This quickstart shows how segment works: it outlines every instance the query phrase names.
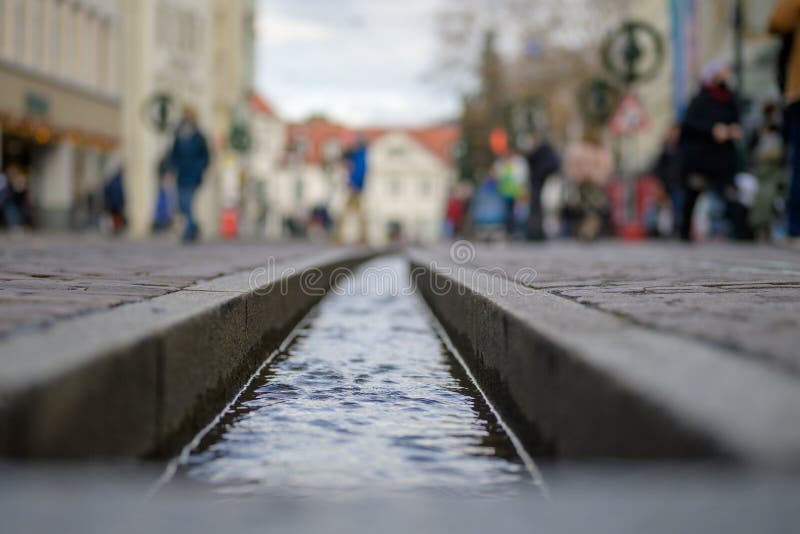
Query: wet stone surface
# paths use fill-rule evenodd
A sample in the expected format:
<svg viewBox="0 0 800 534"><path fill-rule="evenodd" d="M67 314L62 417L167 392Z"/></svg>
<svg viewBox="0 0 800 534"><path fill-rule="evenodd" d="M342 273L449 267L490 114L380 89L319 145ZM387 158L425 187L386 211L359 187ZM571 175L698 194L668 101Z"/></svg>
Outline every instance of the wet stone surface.
<svg viewBox="0 0 800 534"><path fill-rule="evenodd" d="M296 496L320 495L330 490L337 495L370 495L372 491L409 492L427 491L460 495L493 495L513 493L530 488L534 480L485 401L437 335L427 310L419 297L401 290L407 283L407 266L400 258L374 262L366 267L380 268L379 276L365 276L362 269L343 290L327 296L299 330L293 342L267 365L180 468L180 476L208 483L219 493L237 496L270 494Z"/></svg>

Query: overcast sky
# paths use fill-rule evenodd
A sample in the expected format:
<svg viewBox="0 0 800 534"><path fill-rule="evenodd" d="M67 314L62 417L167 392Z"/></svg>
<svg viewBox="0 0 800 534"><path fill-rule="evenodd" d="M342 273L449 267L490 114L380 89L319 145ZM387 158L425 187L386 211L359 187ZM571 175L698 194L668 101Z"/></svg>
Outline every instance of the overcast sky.
<svg viewBox="0 0 800 534"><path fill-rule="evenodd" d="M433 62L437 47L434 26L438 0L259 0L257 27L258 38L256 84L284 117L295 120L303 118L313 112L320 112L355 125L420 125L452 117L456 114L458 98L424 79Z"/></svg>

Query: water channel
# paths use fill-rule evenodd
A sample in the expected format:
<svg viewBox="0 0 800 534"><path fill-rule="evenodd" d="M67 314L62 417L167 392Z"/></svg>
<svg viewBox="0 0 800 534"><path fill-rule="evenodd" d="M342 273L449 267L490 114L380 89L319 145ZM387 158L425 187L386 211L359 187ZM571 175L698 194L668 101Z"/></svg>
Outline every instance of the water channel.
<svg viewBox="0 0 800 534"><path fill-rule="evenodd" d="M512 494L536 484L535 469L448 346L447 341L420 296L408 291L408 269L405 261L395 257L373 260L323 300L270 359L220 418L184 452L176 474L209 485L215 492L232 496L262 495L307 496L323 492L337 495L371 493L376 491L407 492L426 491L467 496Z"/></svg>

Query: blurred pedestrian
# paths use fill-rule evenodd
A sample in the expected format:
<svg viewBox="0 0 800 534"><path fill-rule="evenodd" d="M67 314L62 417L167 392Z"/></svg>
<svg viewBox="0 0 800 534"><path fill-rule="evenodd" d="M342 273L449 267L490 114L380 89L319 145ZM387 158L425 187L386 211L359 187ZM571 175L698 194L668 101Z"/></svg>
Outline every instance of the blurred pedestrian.
<svg viewBox="0 0 800 534"><path fill-rule="evenodd" d="M172 226L174 210L174 170L172 169L171 154L167 153L161 159L158 166L158 188L154 214L153 227L154 232L161 232L167 230Z"/></svg>
<svg viewBox="0 0 800 534"><path fill-rule="evenodd" d="M688 107L682 125L680 145L682 181L686 192L681 220L681 239L690 241L694 209L700 194L707 190L716 193L729 208L736 197L734 181L738 165L736 142L742 139L743 132L741 127L736 95L732 87L733 73L727 62L715 59L703 69L701 88ZM726 209L730 217L731 209Z"/></svg>
<svg viewBox="0 0 800 534"><path fill-rule="evenodd" d="M502 156L495 162L492 172L497 181L499 191L505 201L506 209L506 236L510 239L516 235L518 228L518 218L519 204L527 198L528 192L528 165L525 159L513 148L509 148L506 154Z"/></svg>
<svg viewBox="0 0 800 534"><path fill-rule="evenodd" d="M3 226L7 226L8 224L6 221L5 210L5 206L8 199L10 195L10 186L8 178L2 168L0 168L0 220Z"/></svg>
<svg viewBox="0 0 800 534"><path fill-rule="evenodd" d="M21 166L17 165L10 165L8 169L5 199L3 206L5 221L9 229L19 229L25 226L32 226L32 219L30 211L28 185L28 176Z"/></svg>
<svg viewBox="0 0 800 534"><path fill-rule="evenodd" d="M754 230L755 236L760 240L768 240L772 237L774 215L776 211L776 202L781 196L781 192L785 190L786 171L785 173L786 154L780 106L774 102L767 102L762 109L761 125L751 139L750 144L752 153L751 160L754 164L754 170L758 185L750 215L750 222Z"/></svg>
<svg viewBox="0 0 800 534"><path fill-rule="evenodd" d="M542 240L545 236L543 229L542 190L546 180L552 175L558 172L561 166L561 161L554 148L545 134L532 135L531 141L532 145L526 156L528 167L529 191L529 206L528 223L525 237L529 240Z"/></svg>
<svg viewBox="0 0 800 534"><path fill-rule="evenodd" d="M671 212L672 224L672 231L673 235L679 235L682 209L685 193L682 185L679 146L681 130L681 125L676 123L670 126L660 153L653 167L652 172L659 180L668 199Z"/></svg>
<svg viewBox="0 0 800 534"><path fill-rule="evenodd" d="M178 194L178 203L185 220L185 229L183 233L183 241L188 243L198 239L199 229L194 216L193 205L195 195L203 180L203 176L210 162L210 155L206 139L198 127L195 113L192 108L187 107L183 111L182 119L175 132L175 137L171 152L171 166L176 175Z"/></svg>
<svg viewBox="0 0 800 534"><path fill-rule="evenodd" d="M466 218L466 214L469 206L469 202L472 195L472 187L470 183L466 182L460 182L454 187L448 200L445 217L444 226L444 236L451 238L463 235Z"/></svg>
<svg viewBox="0 0 800 534"><path fill-rule="evenodd" d="M608 200L605 188L614 169L613 155L604 142L602 130L595 128L587 128L580 140L572 143L567 149L564 161L564 172L569 181L572 192L570 204L567 210L568 222L576 236L584 240L593 240L600 236L606 227L609 213Z"/></svg>
<svg viewBox="0 0 800 534"><path fill-rule="evenodd" d="M364 137L360 136L354 146L344 154L348 172L348 195L344 206L337 221L335 234L337 241L344 242L344 229L346 220L352 216L356 216L358 227L358 244L367 244L367 223L365 209L363 203L363 195L366 184L368 169L368 146Z"/></svg>
<svg viewBox="0 0 800 534"><path fill-rule="evenodd" d="M495 177L489 174L482 181L476 190L470 202L469 211L471 218L471 222L476 238L480 240L493 240L502 236L505 232L507 217L506 203L498 188L498 183Z"/></svg>
<svg viewBox="0 0 800 534"><path fill-rule="evenodd" d="M788 232L790 237L794 239L800 238L800 0L779 0L774 9L770 18L769 27L771 32L782 37L785 44L785 53L781 55L784 60L778 70L785 73L781 81L787 107L786 114L786 124L789 134L789 146L791 162L791 174L787 207L788 215Z"/></svg>
<svg viewBox="0 0 800 534"><path fill-rule="evenodd" d="M124 229L126 222L124 214L125 208L125 198L123 182L123 173L122 166L119 165L105 183L103 190L104 204L111 221L111 230L113 234L117 235L121 233Z"/></svg>

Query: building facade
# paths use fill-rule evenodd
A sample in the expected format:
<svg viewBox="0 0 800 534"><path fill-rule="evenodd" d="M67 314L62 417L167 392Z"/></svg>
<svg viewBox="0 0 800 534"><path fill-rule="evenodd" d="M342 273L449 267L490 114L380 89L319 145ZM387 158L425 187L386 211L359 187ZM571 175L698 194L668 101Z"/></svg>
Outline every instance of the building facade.
<svg viewBox="0 0 800 534"><path fill-rule="evenodd" d="M117 0L0 0L0 145L0 166L4 173L22 177L27 187L32 224L46 228L79 228L92 224L100 207L103 178L111 165L110 153L118 143L122 117L120 65L121 43L121 6Z"/></svg>
<svg viewBox="0 0 800 534"><path fill-rule="evenodd" d="M369 161L370 174L365 193L370 243L385 243L391 228L398 229L403 238L414 243L431 243L440 240L448 197L457 178L451 155L458 134L456 129L450 126L427 130L391 130L373 140L370 146Z"/></svg>
<svg viewBox="0 0 800 534"><path fill-rule="evenodd" d="M274 187L274 214L281 221L284 235L293 228L302 228L314 209L323 207L336 219L347 197L347 167L343 160L344 151L362 135L368 142L368 172L363 203L366 212L368 241L376 245L385 244L396 231L402 239L417 243L429 243L440 239L448 195L458 176L453 156L460 134L458 127L448 125L417 129L383 128L351 129L319 118L288 126L286 155L279 169ZM351 233L346 225L344 235Z"/></svg>
<svg viewBox="0 0 800 534"><path fill-rule="evenodd" d="M242 196L242 234L247 237L267 237L271 239L281 238L282 232L282 216L278 211L279 173L285 154L287 135L287 126L280 118L271 104L262 96L254 92L249 98L250 118L250 127L252 135L252 145L247 162L247 178Z"/></svg>
<svg viewBox="0 0 800 534"><path fill-rule="evenodd" d="M182 109L188 107L195 112L200 127L206 135L212 152L212 166L206 174L195 205L196 215L205 238L218 235L221 208L237 200L237 186L242 170L240 156L230 150L229 136L232 119L237 109L246 112L247 96L251 82L252 45L253 1L247 0L122 0L124 5L124 36L125 58L123 103L123 131L127 211L131 233L137 237L150 233L158 184L157 177L159 165L172 143L173 133Z"/></svg>
<svg viewBox="0 0 800 534"><path fill-rule="evenodd" d="M671 26L670 39L673 50L673 95L676 114L681 115L692 92L696 90L700 73L704 65L712 59L720 58L735 61L737 44L735 28L737 3L741 6L743 32L741 41L742 65L742 79L739 84L744 95L755 101L778 97L775 73L779 45L776 39L767 32L768 18L778 0L669 0Z"/></svg>

